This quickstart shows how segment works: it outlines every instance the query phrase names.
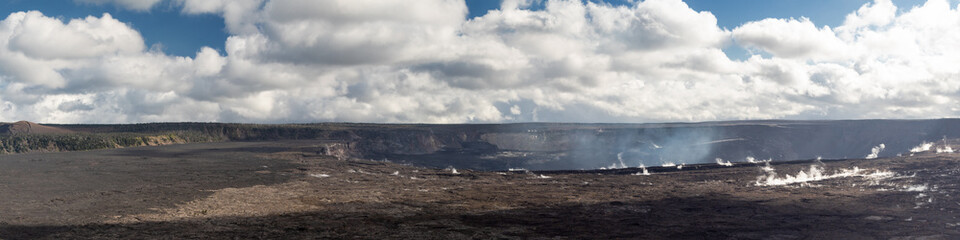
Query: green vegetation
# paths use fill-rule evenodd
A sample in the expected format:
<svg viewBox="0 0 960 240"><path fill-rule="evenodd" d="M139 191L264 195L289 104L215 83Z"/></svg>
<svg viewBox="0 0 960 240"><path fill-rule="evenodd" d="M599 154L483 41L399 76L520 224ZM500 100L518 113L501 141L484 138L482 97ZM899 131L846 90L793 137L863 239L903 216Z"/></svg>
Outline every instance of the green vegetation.
<svg viewBox="0 0 960 240"><path fill-rule="evenodd" d="M54 131L59 133L21 133L3 132L0 127L0 154L35 152L76 151L128 147L161 145L202 142L243 141L261 141L315 139L339 141L354 141L358 139L365 139L364 146L382 150L388 148L381 145L400 143L400 147L414 148L423 147L419 145L425 137L444 132L449 133L445 139L458 139L459 133L470 132L475 125L437 125L393 124L334 123L300 124L242 124L220 123L149 123L143 124L93 125L68 125L44 124L48 131Z"/></svg>
<svg viewBox="0 0 960 240"><path fill-rule="evenodd" d="M55 134L14 134L0 135L0 154L9 153L68 151L78 151L124 147L163 145L179 143L220 141L221 139L209 137L194 131L176 131L165 133L154 134L142 133L77 133Z"/></svg>

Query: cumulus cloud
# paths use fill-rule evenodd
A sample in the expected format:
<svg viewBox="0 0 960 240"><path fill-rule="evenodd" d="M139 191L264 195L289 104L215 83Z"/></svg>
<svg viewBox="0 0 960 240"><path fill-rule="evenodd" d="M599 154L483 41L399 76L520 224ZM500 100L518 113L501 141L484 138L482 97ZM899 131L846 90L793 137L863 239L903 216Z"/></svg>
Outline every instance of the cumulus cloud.
<svg viewBox="0 0 960 240"><path fill-rule="evenodd" d="M140 33L108 14L98 17L89 17L66 21L46 16L37 11L12 13L0 23L0 77L0 115L4 120L23 119L51 122L133 122L155 120L203 120L203 114L190 117L197 113L185 112L170 115L180 109L196 109L196 103L176 107L176 103L194 101L179 94L192 88L193 82L198 78L211 75L211 60L204 57L212 51L218 57L216 51L205 49L199 52L197 59L168 56L162 53L147 51ZM217 107L204 109L218 111ZM216 120L212 117L205 120Z"/></svg>
<svg viewBox="0 0 960 240"><path fill-rule="evenodd" d="M829 27L818 28L808 18L794 19L770 19L747 23L733 30L732 35L741 44L748 47L757 48L771 54L775 57L790 58L804 58L821 59L835 57L841 57L846 48L845 44L837 37L835 32Z"/></svg>
<svg viewBox="0 0 960 240"><path fill-rule="evenodd" d="M18 82L38 84L50 87L64 87L71 79L65 79L61 70L78 67L83 64L82 60L104 56L129 54L143 51L144 47L143 39L138 32L107 14L100 17L88 17L84 19L75 19L66 24L58 19L48 17L37 11L13 13L0 23L0 45L4 46L0 51L0 62L4 63L0 68L13 80Z"/></svg>
<svg viewBox="0 0 960 240"><path fill-rule="evenodd" d="M896 18L897 7L893 4L891 0L878 0L873 3L869 3L864 5L854 13L847 15L842 27L847 28L856 28L868 26L884 26L892 22Z"/></svg>
<svg viewBox="0 0 960 240"><path fill-rule="evenodd" d="M143 11L150 10L154 6L164 0L73 0L78 3L101 4L115 4L122 7L133 10Z"/></svg>
<svg viewBox="0 0 960 240"><path fill-rule="evenodd" d="M241 122L305 122L330 121L451 123L456 122L552 121L622 122L689 121L783 118L920 118L957 116L960 68L960 13L945 0L929 0L923 5L901 11L889 0L875 0L848 14L842 26L821 26L807 18L767 19L745 23L731 30L721 29L712 13L695 11L680 0L649 0L620 5L574 0L548 0L535 10L531 0L503 0L501 8L469 20L464 0L385 1L223 0L173 0L184 14L216 14L222 16L230 34L223 53L203 47L192 57L176 57L145 48L139 33L111 15L63 21L37 12L13 13L0 23L0 121L87 122L214 121ZM755 55L743 60L730 59L722 50L735 44L750 49Z"/></svg>
<svg viewBox="0 0 960 240"><path fill-rule="evenodd" d="M64 25L60 20L44 17L39 11L20 14L16 14L7 19L11 24L16 26L9 40L9 47L24 53L27 57L45 59L81 58L118 53L138 52L143 50L144 44L140 34L112 17L108 14L104 14L101 18L93 17L73 20ZM62 41L62 39L70 39L70 41Z"/></svg>
<svg viewBox="0 0 960 240"><path fill-rule="evenodd" d="M261 20L259 9L263 4L263 0L175 0L173 1L182 7L182 12L188 14L218 14L222 16L229 32L235 34L256 33L258 30L256 24Z"/></svg>
<svg viewBox="0 0 960 240"><path fill-rule="evenodd" d="M252 37L240 37L232 39L254 45L261 50L255 57L299 64L355 65L360 64L386 64L420 60L426 58L434 58L443 53L456 37L458 28L465 19L467 11L465 2L461 0L428 0L416 1L394 0L341 0L321 1L299 0L274 0L266 3L262 11L262 32Z"/></svg>

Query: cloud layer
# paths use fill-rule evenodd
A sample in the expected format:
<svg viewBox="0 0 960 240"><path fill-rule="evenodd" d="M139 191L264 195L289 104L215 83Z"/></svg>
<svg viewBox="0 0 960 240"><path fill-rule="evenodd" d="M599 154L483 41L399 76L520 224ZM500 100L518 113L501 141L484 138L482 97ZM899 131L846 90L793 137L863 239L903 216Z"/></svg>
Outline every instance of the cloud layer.
<svg viewBox="0 0 960 240"><path fill-rule="evenodd" d="M876 0L849 14L842 26L820 26L807 19L767 19L746 23L731 30L718 28L716 19L710 12L697 12L679 0L646 0L625 7L575 0L547 0L542 10L531 10L529 1L505 0L500 9L469 20L464 0L339 0L323 1L283 0L173 0L184 14L221 14L230 33L224 54L205 47L192 57L176 57L145 48L139 32L109 14L69 20L54 19L39 12L14 12L0 22L0 121L27 120L64 123L104 123L169 121L302 122L332 121L444 123L534 121L607 122L695 121L784 118L809 119L957 117L960 106L960 12L945 0L930 0L917 8L899 10L888 0ZM161 1L81 0L92 3L111 3L137 10L147 10ZM730 59L722 50L734 46L744 47L756 54L744 60Z"/></svg>

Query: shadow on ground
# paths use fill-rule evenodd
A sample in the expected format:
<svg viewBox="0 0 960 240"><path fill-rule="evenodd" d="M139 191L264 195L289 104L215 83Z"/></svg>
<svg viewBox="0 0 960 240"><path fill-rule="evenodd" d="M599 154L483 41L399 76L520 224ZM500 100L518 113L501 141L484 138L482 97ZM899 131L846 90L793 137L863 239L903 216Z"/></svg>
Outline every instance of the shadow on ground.
<svg viewBox="0 0 960 240"><path fill-rule="evenodd" d="M862 209L839 211L804 208L797 205L771 205L767 203L732 199L722 196L671 198L656 201L626 202L619 201L590 204L537 207L475 213L456 213L452 208L441 208L424 203L357 203L343 204L336 210L253 217L231 217L169 222L149 222L125 224L99 224L68 226L26 226L0 225L0 236L6 239L121 238L131 239L152 238L233 238L251 239L260 238L282 239L301 238L402 238L425 239L502 238L528 239L533 238L609 239L614 238L655 239L870 239L898 236L926 236L934 239L960 236L957 231L896 218ZM418 211L397 214L394 208L403 208L418 205Z"/></svg>

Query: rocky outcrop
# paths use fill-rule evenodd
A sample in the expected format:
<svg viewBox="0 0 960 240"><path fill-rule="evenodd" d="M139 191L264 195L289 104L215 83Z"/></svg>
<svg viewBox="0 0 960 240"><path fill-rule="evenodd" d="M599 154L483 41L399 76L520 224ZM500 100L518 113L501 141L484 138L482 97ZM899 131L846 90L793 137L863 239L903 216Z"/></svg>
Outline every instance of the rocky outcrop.
<svg viewBox="0 0 960 240"><path fill-rule="evenodd" d="M354 146L357 144L350 142L327 142L316 145L317 154L335 157L342 160L346 159L362 157L362 153Z"/></svg>

